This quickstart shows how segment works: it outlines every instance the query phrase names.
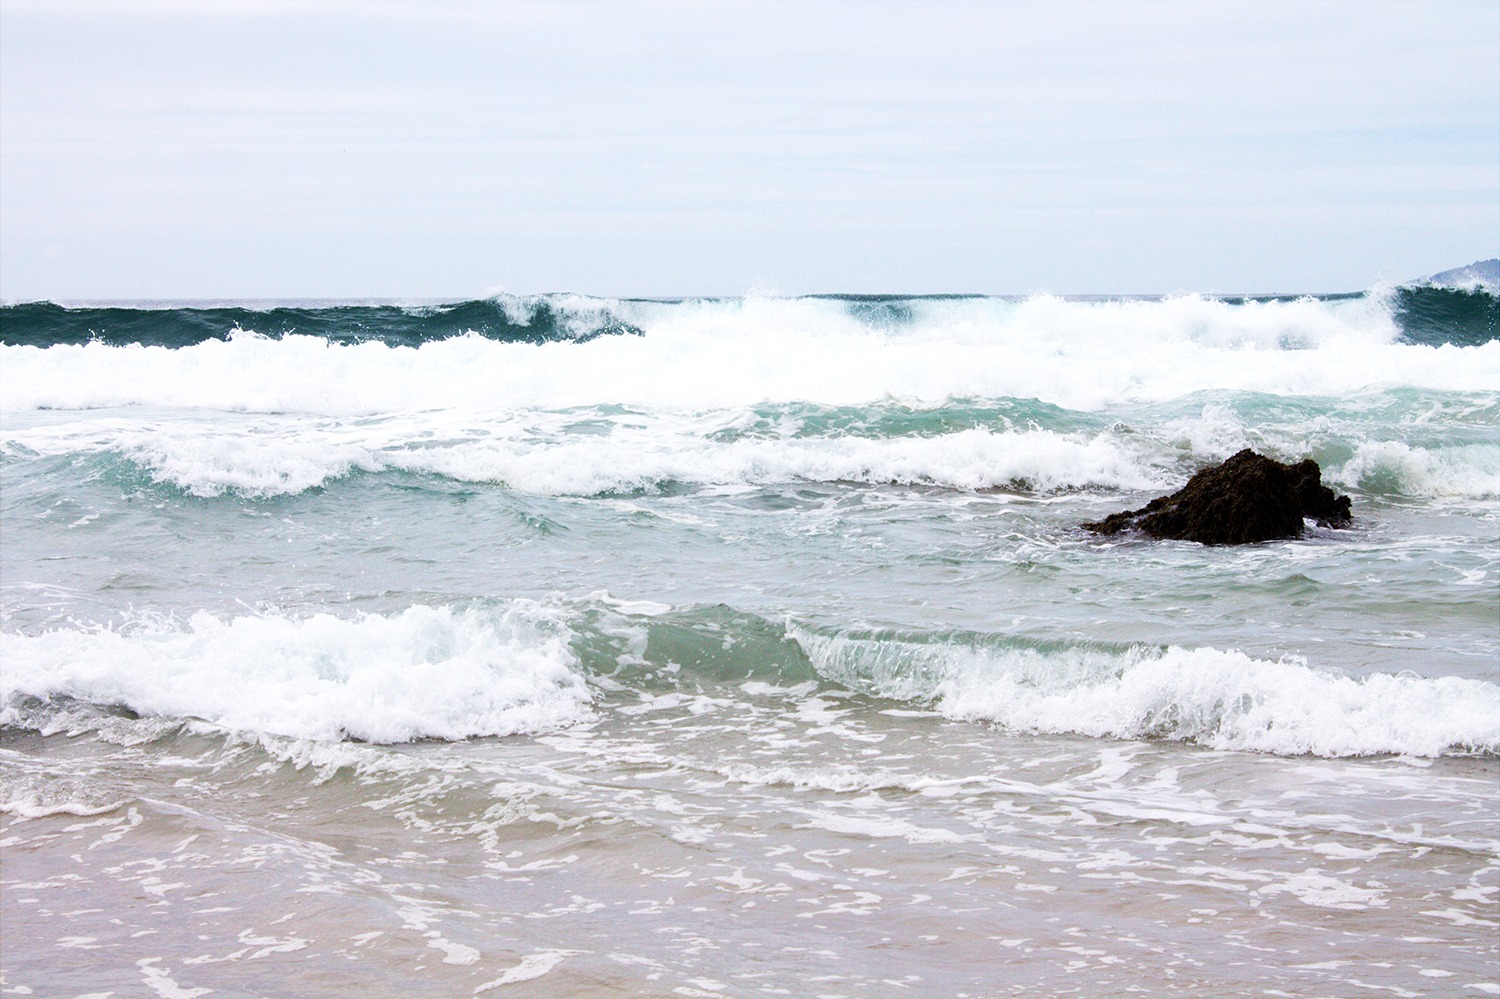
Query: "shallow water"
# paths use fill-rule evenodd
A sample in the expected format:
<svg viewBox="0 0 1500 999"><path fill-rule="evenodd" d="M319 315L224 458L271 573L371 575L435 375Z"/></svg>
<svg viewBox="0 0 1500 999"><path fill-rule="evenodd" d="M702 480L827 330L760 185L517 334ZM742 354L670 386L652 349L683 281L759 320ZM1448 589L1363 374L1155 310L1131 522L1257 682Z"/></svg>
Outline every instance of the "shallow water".
<svg viewBox="0 0 1500 999"><path fill-rule="evenodd" d="M67 767L69 788L39 776L39 786L105 810L96 815L9 816L5 830L7 983L46 982L43 993L142 983L156 975L216 994L320 994L379 981L392 994L464 994L529 977L528 994L894 994L909 986L924 994L1262 994L1271 983L1293 994L1345 994L1372 986L1438 994L1488 981L1495 960L1493 906L1497 872L1493 760L1326 760L1210 751L1171 744L1010 735L892 707L771 688L629 699L600 722L550 736L391 748L265 746L182 732L135 747L10 733L4 751L10 781Z"/></svg>

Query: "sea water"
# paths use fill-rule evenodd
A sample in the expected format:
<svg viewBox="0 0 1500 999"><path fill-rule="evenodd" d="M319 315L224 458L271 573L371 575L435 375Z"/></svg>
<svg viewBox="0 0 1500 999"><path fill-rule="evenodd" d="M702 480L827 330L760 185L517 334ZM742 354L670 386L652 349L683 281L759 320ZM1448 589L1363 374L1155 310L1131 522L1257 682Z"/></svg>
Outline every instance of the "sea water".
<svg viewBox="0 0 1500 999"><path fill-rule="evenodd" d="M1412 286L1325 297L1100 299L860 296L651 301L559 295L462 302L7 304L0 313L0 767L0 986L7 995L273 996L1500 995L1500 302L1492 288ZM1246 446L1282 460L1317 459L1330 486L1353 497L1353 527L1236 549L1088 534L1079 524L1138 505Z"/></svg>

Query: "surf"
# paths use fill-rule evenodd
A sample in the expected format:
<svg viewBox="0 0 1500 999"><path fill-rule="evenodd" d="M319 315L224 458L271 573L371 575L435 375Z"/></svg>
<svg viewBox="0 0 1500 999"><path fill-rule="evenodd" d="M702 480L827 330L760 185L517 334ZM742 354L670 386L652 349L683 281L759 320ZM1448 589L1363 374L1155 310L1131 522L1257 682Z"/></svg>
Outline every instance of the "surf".
<svg viewBox="0 0 1500 999"><path fill-rule="evenodd" d="M1334 757L1403 754L1420 757L1500 753L1500 686L1484 680L1395 674L1341 675L1296 658L1258 659L1233 650L1014 638L993 632L834 629L794 620L779 621L721 606L646 607L597 595L581 601L561 597L413 607L386 614L135 617L118 626L0 634L6 669L0 694L0 723L51 732L117 727L120 712L145 719L151 739L172 733L176 724L206 724L219 731L324 742L347 740L382 743L542 734L593 724L613 712L635 713L637 705L704 697L726 705L779 697L794 714L802 703L835 696L872 717L897 705L1019 733L1178 741L1223 750Z"/></svg>

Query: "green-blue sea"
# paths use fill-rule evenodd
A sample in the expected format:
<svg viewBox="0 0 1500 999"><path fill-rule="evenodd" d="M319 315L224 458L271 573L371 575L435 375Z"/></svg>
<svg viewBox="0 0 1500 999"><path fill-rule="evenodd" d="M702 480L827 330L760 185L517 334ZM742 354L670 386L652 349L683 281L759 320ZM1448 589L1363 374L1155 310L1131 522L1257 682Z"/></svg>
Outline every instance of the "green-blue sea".
<svg viewBox="0 0 1500 999"><path fill-rule="evenodd" d="M1211 996L1500 995L1500 300L1493 286L1416 284L1327 296L1088 298L893 295L671 300L501 296L480 301L9 303L0 311L0 992L36 996ZM1353 505L1353 526L1243 548L1092 535L1078 525L1144 503L1246 446L1286 462L1311 457Z"/></svg>

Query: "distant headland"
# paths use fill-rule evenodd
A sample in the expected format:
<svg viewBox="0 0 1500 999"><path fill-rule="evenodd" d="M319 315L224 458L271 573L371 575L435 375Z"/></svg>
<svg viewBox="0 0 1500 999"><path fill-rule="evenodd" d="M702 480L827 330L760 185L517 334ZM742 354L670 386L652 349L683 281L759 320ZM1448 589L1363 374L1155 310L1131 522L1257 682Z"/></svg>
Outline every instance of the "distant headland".
<svg viewBox="0 0 1500 999"><path fill-rule="evenodd" d="M1431 285L1455 287L1464 287L1476 285L1500 286L1500 258L1492 258L1475 262L1466 266L1459 267L1433 274L1421 281Z"/></svg>

